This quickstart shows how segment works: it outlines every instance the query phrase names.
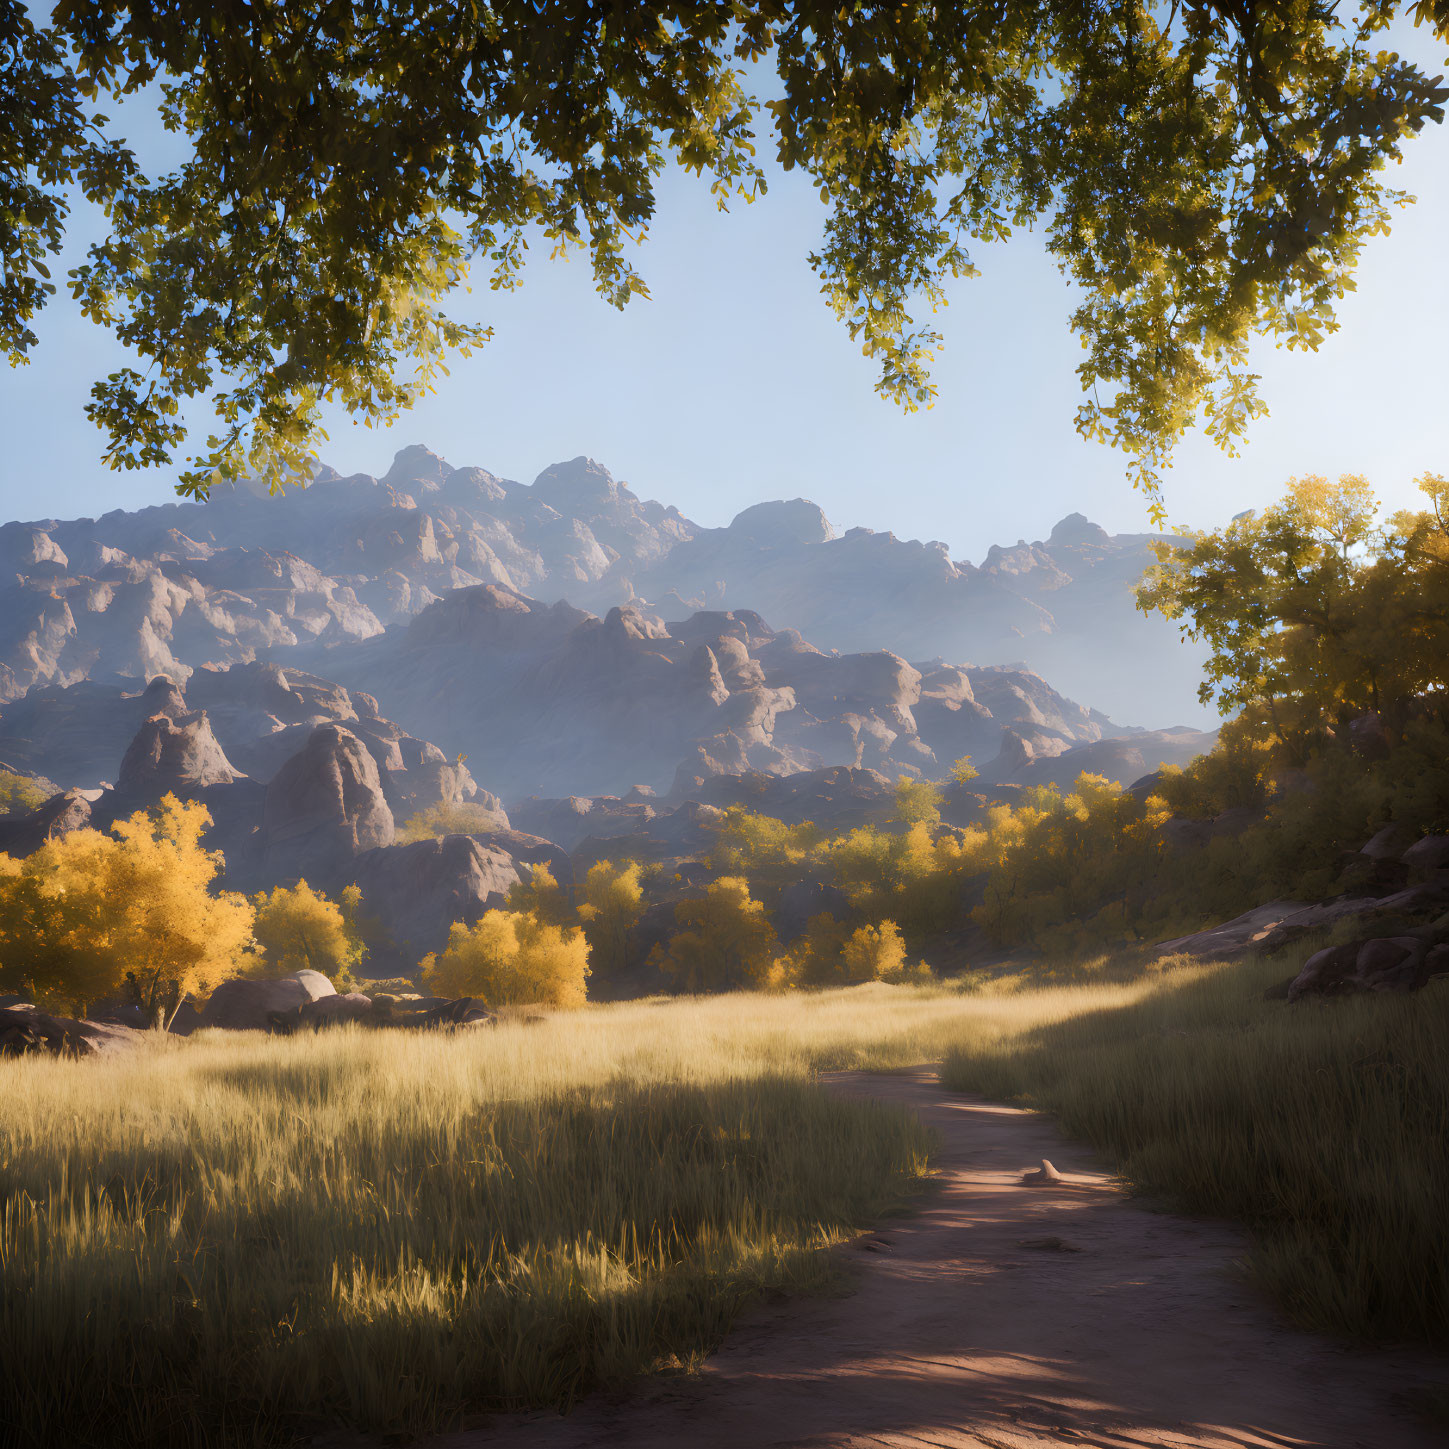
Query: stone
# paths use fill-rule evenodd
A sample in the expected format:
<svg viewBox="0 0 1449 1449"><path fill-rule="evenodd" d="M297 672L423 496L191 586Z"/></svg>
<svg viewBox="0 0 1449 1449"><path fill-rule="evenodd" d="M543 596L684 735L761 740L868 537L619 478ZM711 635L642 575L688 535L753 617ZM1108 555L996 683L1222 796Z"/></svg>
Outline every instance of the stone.
<svg viewBox="0 0 1449 1449"><path fill-rule="evenodd" d="M134 1048L147 1038L144 1032L124 1025L56 1016L27 1005L0 1008L0 1056L42 1054L77 1057L100 1055Z"/></svg>
<svg viewBox="0 0 1449 1449"><path fill-rule="evenodd" d="M1376 937L1363 942L1326 948L1311 956L1288 988L1288 1001L1297 1001L1306 996L1360 993L1408 993L1422 988L1434 976L1449 970L1449 945L1441 944L1431 947L1422 936Z"/></svg>
<svg viewBox="0 0 1449 1449"><path fill-rule="evenodd" d="M1361 847L1359 853L1373 860L1397 861L1402 859L1408 848L1412 845L1414 837L1406 827L1396 823L1390 823L1381 829Z"/></svg>
<svg viewBox="0 0 1449 1449"><path fill-rule="evenodd" d="M1279 924L1302 913L1307 908L1304 902L1278 900L1255 908L1225 923L1190 935L1161 942L1155 948L1157 956L1184 955L1207 961L1234 959L1260 947L1262 943Z"/></svg>
<svg viewBox="0 0 1449 1449"><path fill-rule="evenodd" d="M325 976L315 971L305 970L277 980L235 979L221 984L213 991L201 1014L205 1026L231 1030L268 1030L272 1015L292 1012L324 996L335 994L335 989Z"/></svg>
<svg viewBox="0 0 1449 1449"><path fill-rule="evenodd" d="M341 994L335 993L313 999L298 1008L301 1023L321 1027L350 1022L365 1022L373 1016L373 1001L368 995L355 992Z"/></svg>
<svg viewBox="0 0 1449 1449"><path fill-rule="evenodd" d="M1020 1180L1023 1185L1029 1185L1042 1186L1064 1182L1063 1177L1050 1161L1042 1158L1040 1168L1024 1173Z"/></svg>
<svg viewBox="0 0 1449 1449"><path fill-rule="evenodd" d="M28 815L0 821L0 852L18 857L30 854L48 841L91 825L92 802L79 790L67 790L53 796Z"/></svg>
<svg viewBox="0 0 1449 1449"><path fill-rule="evenodd" d="M1429 835L1421 838L1404 850L1401 857L1403 863L1416 872L1426 872L1449 870L1449 835Z"/></svg>

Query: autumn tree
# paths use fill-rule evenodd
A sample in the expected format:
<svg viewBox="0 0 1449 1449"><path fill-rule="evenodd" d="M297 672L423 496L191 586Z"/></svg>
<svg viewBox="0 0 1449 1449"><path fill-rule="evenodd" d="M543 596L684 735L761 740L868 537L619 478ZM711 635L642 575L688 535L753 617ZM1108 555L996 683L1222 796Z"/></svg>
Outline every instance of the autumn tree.
<svg viewBox="0 0 1449 1449"><path fill-rule="evenodd" d="M979 778L980 771L974 766L971 755L963 755L953 762L950 771L950 777L956 783L964 786Z"/></svg>
<svg viewBox="0 0 1449 1449"><path fill-rule="evenodd" d="M659 965L682 992L696 993L748 988L760 989L774 984L774 969L779 942L762 904L752 898L747 880L726 875L707 885L704 898L680 901L674 909L678 929L659 956Z"/></svg>
<svg viewBox="0 0 1449 1449"><path fill-rule="evenodd" d="M1227 715L1242 715L1301 762L1329 728L1345 734L1352 719L1373 711L1399 736L1420 696L1443 693L1449 679L1449 484L1435 474L1418 480L1431 508L1398 513L1381 525L1370 484L1358 475L1344 475L1335 483L1317 476L1293 480L1280 503L1239 516L1223 529L1188 535L1180 545L1165 544L1138 592L1139 607L1179 620L1185 635L1206 642L1210 652L1199 696Z"/></svg>
<svg viewBox="0 0 1449 1449"><path fill-rule="evenodd" d="M630 935L643 913L643 893L640 865L636 862L616 863L598 860L588 871L581 889L582 899L577 907L577 915L589 943L591 967L602 977L615 977L628 967Z"/></svg>
<svg viewBox="0 0 1449 1449"><path fill-rule="evenodd" d="M507 899L509 910L523 914L530 914L551 925L560 926L574 923L575 917L568 892L561 886L547 865L540 863L525 868L529 873L511 888Z"/></svg>
<svg viewBox="0 0 1449 1449"><path fill-rule="evenodd" d="M906 948L899 929L894 921L887 919L875 924L867 924L860 927L845 941L841 954L842 973L845 981L852 983L886 979L899 974L905 965Z"/></svg>
<svg viewBox="0 0 1449 1449"><path fill-rule="evenodd" d="M7 985L31 984L44 995L80 1011L90 1002L129 990L149 1017L163 1024L187 994L205 993L238 968L252 941L252 908L243 896L211 890L223 864L220 854L202 849L201 836L212 821L204 806L167 795L152 812L141 811L115 825L109 834L85 828L51 840L21 862L8 861L0 873L0 970Z"/></svg>
<svg viewBox="0 0 1449 1449"><path fill-rule="evenodd" d="M39 24L24 0L0 0L0 269L0 346L18 363L36 347L35 317L58 290L47 261L60 254L73 190L105 213L105 229L63 283L84 314L114 333L139 359L97 382L89 406L113 468L169 463L186 439L185 403L205 398L219 422L180 475L188 494L247 471L275 486L306 470L328 400L360 422L388 423L424 393L449 353L484 344L491 330L448 317L439 304L477 266L492 289L517 287L529 245L587 252L599 294L617 307L648 290L624 248L652 223L657 180L671 163L707 177L720 207L765 190L759 147L806 174L825 205L823 241L809 257L826 302L878 368L877 391L909 407L930 403L937 332L915 314L942 305L948 279L976 273L970 249L1036 224L1080 298L1070 322L1083 341L1081 433L1122 446L1150 490L1175 441L1198 420L1227 448L1262 407L1245 352L1255 333L1312 349L1331 330L1366 237L1384 229L1395 201L1382 169L1427 122L1442 120L1446 90L1374 38L1401 13L1449 39L1449 0L1363 0L1345 5L1194 0L1167 10L1127 0L842 6L817 0L458 6L434 0L354 6L295 0L285 6L139 5L129 0L67 0ZM118 98L153 96L180 160L152 175L99 108ZM762 104L745 86L765 66L776 97Z"/></svg>
<svg viewBox="0 0 1449 1449"><path fill-rule="evenodd" d="M897 779L894 793L895 807L895 818L904 823L913 825L939 822L942 797L941 789L933 783L903 775Z"/></svg>
<svg viewBox="0 0 1449 1449"><path fill-rule="evenodd" d="M489 911L474 926L453 923L445 951L425 957L421 973L424 984L437 994L450 997L477 996L492 1006L538 1004L569 1008L582 1006L586 999L590 949L581 929L558 927L528 912Z"/></svg>
<svg viewBox="0 0 1449 1449"><path fill-rule="evenodd" d="M294 887L281 886L253 897L253 935L262 952L260 965L267 975L277 976L305 969L318 971L345 989L367 950L355 924L361 901L361 892L355 885L345 888L345 907L311 888L304 879Z"/></svg>

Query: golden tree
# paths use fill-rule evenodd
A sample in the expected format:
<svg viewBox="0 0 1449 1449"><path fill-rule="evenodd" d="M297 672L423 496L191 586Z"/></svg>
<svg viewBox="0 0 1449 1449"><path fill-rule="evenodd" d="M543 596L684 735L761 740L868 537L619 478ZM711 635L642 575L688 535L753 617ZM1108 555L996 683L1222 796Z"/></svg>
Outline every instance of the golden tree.
<svg viewBox="0 0 1449 1449"><path fill-rule="evenodd" d="M275 976L309 968L327 976L336 984L350 984L355 969L366 952L363 941L353 925L362 896L355 885L346 889L354 898L351 912L315 890L303 879L294 887L280 887L255 895L253 933L262 954L260 963L266 974Z"/></svg>
<svg viewBox="0 0 1449 1449"><path fill-rule="evenodd" d="M212 820L204 807L168 794L152 812L141 811L115 825L111 834L81 829L50 841L20 863L8 862L0 876L0 968L8 984L31 983L42 996L83 1011L89 1002L129 989L150 1018L163 1025L187 994L204 993L237 968L252 942L252 908L242 895L211 890L223 863L220 853L203 850L199 839Z"/></svg>
<svg viewBox="0 0 1449 1449"><path fill-rule="evenodd" d="M590 949L582 931L553 925L528 912L492 911L471 927L459 922L451 927L448 944L442 953L427 955L422 964L422 979L428 988L441 996L477 996L491 1005L541 1004L562 1007L581 1007L586 999Z"/></svg>
<svg viewBox="0 0 1449 1449"><path fill-rule="evenodd" d="M567 891L560 885L547 865L539 863L531 866L528 878L518 882L511 888L507 900L508 910L518 913L532 915L542 922L560 927L574 923L574 915Z"/></svg>
<svg viewBox="0 0 1449 1449"><path fill-rule="evenodd" d="M638 862L618 864L599 860L589 870L582 887L583 899L576 910L589 943L591 964L602 975L618 974L627 967L630 934L643 913L643 893Z"/></svg>
<svg viewBox="0 0 1449 1449"><path fill-rule="evenodd" d="M743 877L722 877L707 886L705 898L681 901L674 910L679 929L659 958L660 967L685 992L697 992L764 987L775 984L774 967L779 941L761 903L751 898L748 882Z"/></svg>
<svg viewBox="0 0 1449 1449"><path fill-rule="evenodd" d="M844 944L841 953L842 977L850 983L887 979L900 974L905 964L905 945L895 921L883 920L877 925L863 925L854 932Z"/></svg>
<svg viewBox="0 0 1449 1449"><path fill-rule="evenodd" d="M898 778L895 788L895 816L899 820L909 825L934 823L938 821L942 795L940 788L932 783L903 775Z"/></svg>

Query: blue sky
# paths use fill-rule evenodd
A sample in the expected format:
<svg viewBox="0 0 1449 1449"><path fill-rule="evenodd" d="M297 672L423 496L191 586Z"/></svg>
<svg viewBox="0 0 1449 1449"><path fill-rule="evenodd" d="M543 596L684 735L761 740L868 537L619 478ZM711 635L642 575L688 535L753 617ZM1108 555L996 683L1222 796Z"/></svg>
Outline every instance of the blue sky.
<svg viewBox="0 0 1449 1449"><path fill-rule="evenodd" d="M707 524L721 524L760 498L811 496L840 527L858 524L948 543L957 557L978 558L991 543L1043 537L1062 514L1079 509L1116 532L1147 528L1144 504L1124 480L1122 458L1075 435L1079 345L1066 329L1071 293L1032 233L974 253L983 275L955 285L938 323L947 341L935 370L941 397L933 410L906 416L873 394L874 371L824 305L805 258L819 237L822 212L802 177L775 175L767 197L719 216L703 182L678 174L665 178L657 221L638 261L654 295L618 314L594 296L585 259L553 264L539 251L517 295L478 290L454 299L454 313L494 324L496 340L470 360L457 360L435 395L386 433L336 422L321 455L343 471L384 472L397 448L422 441L454 462L529 481L549 462L587 452L632 485ZM1392 235L1370 240L1357 291L1341 305L1342 328L1314 355L1259 348L1255 360L1272 416L1258 423L1241 459L1229 459L1199 437L1184 445L1166 484L1172 521L1206 527L1271 498L1292 473L1364 471L1393 507L1414 501L1413 476L1427 469L1449 473L1449 269L1442 264L1449 227L1449 128L1431 127L1389 179L1421 199L1397 214ZM7 372L0 387L0 511L4 517L71 516L170 500L172 479L163 472L110 474L98 462L102 439L81 412L92 380L121 362L121 350L60 298L40 322L41 346L31 367ZM1401 47L1432 67L1436 58L1411 33ZM96 219L77 214L75 254Z"/></svg>

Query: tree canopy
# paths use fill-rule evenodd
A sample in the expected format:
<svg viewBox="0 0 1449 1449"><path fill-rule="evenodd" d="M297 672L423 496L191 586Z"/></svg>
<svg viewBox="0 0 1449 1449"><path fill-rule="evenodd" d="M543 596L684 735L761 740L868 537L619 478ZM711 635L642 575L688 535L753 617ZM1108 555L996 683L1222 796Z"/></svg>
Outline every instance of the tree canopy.
<svg viewBox="0 0 1449 1449"><path fill-rule="evenodd" d="M1215 698L1223 714L1246 714L1246 722L1302 756L1327 727L1347 730L1354 719L1373 712L1396 738L1428 702L1443 710L1449 667L1449 480L1427 473L1417 480L1431 507L1423 511L1403 510L1380 522L1369 481L1358 475L1295 478L1278 504L1241 515L1221 530L1187 535L1186 546L1159 545L1159 561L1138 590L1139 606L1182 621L1185 634L1206 641L1211 650L1199 694L1204 704Z"/></svg>
<svg viewBox="0 0 1449 1449"><path fill-rule="evenodd" d="M1255 332L1311 348L1329 331L1366 237L1385 228L1395 198L1379 174L1409 135L1441 117L1449 90L1374 40L1401 12L1449 40L1449 0L1369 0L1333 8L1314 0L1033 0L824 4L811 0L573 0L457 6L436 0L59 1L48 24L35 24L22 0L0 0L0 342L13 364L29 357L74 191L104 207L109 228L64 281L73 298L141 359L96 383L89 409L113 468L170 464L187 438L182 406L206 398L220 426L185 458L179 488L193 494L247 471L276 487L308 468L326 401L365 423L391 421L427 387L449 353L486 342L490 329L453 320L438 305L476 263L492 289L516 287L531 243L588 250L599 294L616 306L648 291L625 248L648 231L658 178L671 162L708 177L720 207L764 189L759 144L810 176L826 206L823 239L811 259L827 302L879 368L878 391L910 408L931 401L936 328L916 314L942 305L946 279L975 272L969 247L1037 223L1081 298L1070 322L1083 341L1081 433L1122 446L1152 497L1174 441L1199 420L1228 448L1261 406L1245 350ZM152 176L98 106L137 93L153 99L186 154L175 168ZM771 99L751 94L770 69Z"/></svg>

